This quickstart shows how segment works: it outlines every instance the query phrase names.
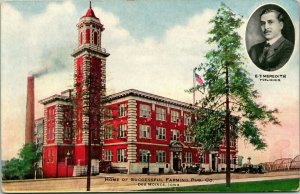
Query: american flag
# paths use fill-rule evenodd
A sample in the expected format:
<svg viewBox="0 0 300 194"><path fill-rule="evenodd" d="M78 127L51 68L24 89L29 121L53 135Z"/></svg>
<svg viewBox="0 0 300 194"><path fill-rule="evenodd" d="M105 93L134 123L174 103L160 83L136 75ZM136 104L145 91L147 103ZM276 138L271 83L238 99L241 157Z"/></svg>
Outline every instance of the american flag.
<svg viewBox="0 0 300 194"><path fill-rule="evenodd" d="M202 85L203 83L204 85L204 81L201 77L201 76L196 73L195 74L195 78L198 83Z"/></svg>

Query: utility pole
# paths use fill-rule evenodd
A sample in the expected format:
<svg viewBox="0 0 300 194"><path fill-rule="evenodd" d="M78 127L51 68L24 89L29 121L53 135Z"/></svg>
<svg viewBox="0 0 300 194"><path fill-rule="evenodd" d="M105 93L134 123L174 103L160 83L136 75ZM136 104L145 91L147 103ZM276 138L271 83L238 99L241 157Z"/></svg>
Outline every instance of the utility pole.
<svg viewBox="0 0 300 194"><path fill-rule="evenodd" d="M226 139L226 186L229 187L230 187L230 123L229 121L230 117L229 100L229 80L228 63L225 64L226 72L226 80L225 84L226 94L226 110L225 125L226 129L225 133Z"/></svg>

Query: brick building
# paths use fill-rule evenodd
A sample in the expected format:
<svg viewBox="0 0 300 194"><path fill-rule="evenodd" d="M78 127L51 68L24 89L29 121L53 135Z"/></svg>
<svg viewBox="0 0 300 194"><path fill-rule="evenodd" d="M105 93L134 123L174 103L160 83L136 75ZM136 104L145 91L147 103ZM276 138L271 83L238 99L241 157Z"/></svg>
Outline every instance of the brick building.
<svg viewBox="0 0 300 194"><path fill-rule="evenodd" d="M148 173L148 158L150 173L168 173L196 163L201 163L203 168L207 171L218 171L225 170L225 145L220 145L219 149L202 155L201 149L192 145L193 138L188 129L191 119L191 111L193 107L189 104L168 98L132 89L106 96L106 59L109 55L101 44L101 39L104 28L100 21L96 16L91 6L87 12L79 21L77 25L78 35L78 45L72 55L74 59L74 88L38 101L44 105L43 173L45 177L77 176L86 174L88 161L88 141L90 137L91 143L92 173L99 173L99 161L111 161L114 169L125 170L129 173ZM237 148L234 141L231 148L232 159L237 153Z"/></svg>

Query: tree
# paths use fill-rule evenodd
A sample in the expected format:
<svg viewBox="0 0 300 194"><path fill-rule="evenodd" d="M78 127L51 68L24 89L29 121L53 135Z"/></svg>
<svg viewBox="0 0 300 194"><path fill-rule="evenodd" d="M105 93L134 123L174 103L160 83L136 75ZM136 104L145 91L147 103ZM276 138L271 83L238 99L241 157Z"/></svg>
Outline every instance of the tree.
<svg viewBox="0 0 300 194"><path fill-rule="evenodd" d="M210 22L213 26L209 33L210 36L207 42L214 45L214 49L208 52L205 56L207 62L200 65L197 69L204 72L205 84L194 87L190 91L199 91L203 97L195 104L199 107L194 111L197 118L190 129L195 133L195 141L200 142L203 146L204 150L210 150L217 149L224 137L226 140L226 184L230 187L230 138L235 139L240 136L247 140L258 150L264 149L267 145L262 137L260 126L265 126L269 123L279 125L279 120L273 115L279 110L268 110L266 106L255 102L259 97L258 91L254 89L254 84L248 73L244 67L244 59L241 50L241 46L240 37L237 30L242 24L242 17L233 13L230 8L223 4L218 10L217 14Z"/></svg>
<svg viewBox="0 0 300 194"><path fill-rule="evenodd" d="M41 154L40 150L36 144L32 143L28 144L25 144L20 150L18 154L18 158L12 158L3 168L3 178L11 180L15 179L19 179L34 178L34 171L35 163L36 163L40 160Z"/></svg>

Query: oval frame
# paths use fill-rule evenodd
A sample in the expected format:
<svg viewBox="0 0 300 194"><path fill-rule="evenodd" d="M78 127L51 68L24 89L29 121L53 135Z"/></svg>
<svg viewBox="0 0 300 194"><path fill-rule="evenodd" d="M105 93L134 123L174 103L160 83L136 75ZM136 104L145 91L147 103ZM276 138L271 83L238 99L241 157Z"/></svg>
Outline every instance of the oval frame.
<svg viewBox="0 0 300 194"><path fill-rule="evenodd" d="M282 66L279 68L275 70L266 70L260 67L251 59L249 51L251 47L257 44L264 42L266 40L261 30L260 23L260 15L264 9L274 9L279 11L283 14L284 20L284 26L282 30L282 35L288 40L293 43L293 46L295 46L295 29L292 21L291 18L285 10L285 9L278 5L274 4L266 4L259 7L253 12L248 21L246 28L245 39L245 43L247 52L250 59L256 67L262 70L267 71L275 71L280 69L284 66L285 66L287 62ZM288 60L289 60L292 54L291 53Z"/></svg>

